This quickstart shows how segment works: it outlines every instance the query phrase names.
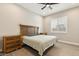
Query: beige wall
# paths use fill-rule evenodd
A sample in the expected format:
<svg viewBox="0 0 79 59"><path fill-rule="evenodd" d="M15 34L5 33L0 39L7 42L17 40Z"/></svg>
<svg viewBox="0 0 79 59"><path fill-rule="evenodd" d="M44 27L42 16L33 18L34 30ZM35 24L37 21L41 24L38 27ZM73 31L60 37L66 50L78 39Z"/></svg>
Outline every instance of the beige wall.
<svg viewBox="0 0 79 59"><path fill-rule="evenodd" d="M46 17L45 18L43 22L44 22L44 31L52 35L56 35L58 38L59 39L65 41L74 42L75 43L79 43L79 7L72 9L60 12ZM57 17L61 17L59 16L68 16L68 33L51 33L50 30L50 26L51 20L52 20Z"/></svg>
<svg viewBox="0 0 79 59"><path fill-rule="evenodd" d="M19 34L19 24L32 25L40 27L40 32L42 32L42 17L29 11L22 8L14 4L0 4L0 36L7 35L12 35Z"/></svg>
<svg viewBox="0 0 79 59"><path fill-rule="evenodd" d="M39 32L42 32L42 17L29 11L24 9L25 8L22 8L19 6L15 4L0 4L0 37L2 37L4 35L15 35L19 34L20 28L19 29L19 24L22 24L35 26L41 27L40 28ZM1 42L1 41L0 40L0 42ZM0 43L0 45L1 45L1 44Z"/></svg>

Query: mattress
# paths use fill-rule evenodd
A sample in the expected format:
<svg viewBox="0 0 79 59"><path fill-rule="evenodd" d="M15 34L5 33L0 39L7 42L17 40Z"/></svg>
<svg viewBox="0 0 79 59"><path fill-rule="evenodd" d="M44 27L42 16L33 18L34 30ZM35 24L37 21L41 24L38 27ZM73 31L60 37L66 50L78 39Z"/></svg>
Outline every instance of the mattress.
<svg viewBox="0 0 79 59"><path fill-rule="evenodd" d="M40 55L43 55L43 52L48 48L54 44L56 43L56 36L43 35L38 35L34 36L23 36L23 40L24 38L23 42L26 44L30 46L39 52Z"/></svg>

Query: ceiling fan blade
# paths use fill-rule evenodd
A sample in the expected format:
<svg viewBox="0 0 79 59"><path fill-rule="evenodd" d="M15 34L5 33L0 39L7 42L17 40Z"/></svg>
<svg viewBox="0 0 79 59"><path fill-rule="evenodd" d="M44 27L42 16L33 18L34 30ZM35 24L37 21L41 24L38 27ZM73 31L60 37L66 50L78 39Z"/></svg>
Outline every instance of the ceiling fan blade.
<svg viewBox="0 0 79 59"><path fill-rule="evenodd" d="M42 9L41 7L42 11L45 7L46 8L47 5L45 5Z"/></svg>
<svg viewBox="0 0 79 59"><path fill-rule="evenodd" d="M58 3L38 3L41 4L45 5L49 5L60 4Z"/></svg>
<svg viewBox="0 0 79 59"><path fill-rule="evenodd" d="M41 9L42 10L46 8L48 5L50 9L54 9L50 6L53 5L58 4L60 3L38 3L44 5Z"/></svg>

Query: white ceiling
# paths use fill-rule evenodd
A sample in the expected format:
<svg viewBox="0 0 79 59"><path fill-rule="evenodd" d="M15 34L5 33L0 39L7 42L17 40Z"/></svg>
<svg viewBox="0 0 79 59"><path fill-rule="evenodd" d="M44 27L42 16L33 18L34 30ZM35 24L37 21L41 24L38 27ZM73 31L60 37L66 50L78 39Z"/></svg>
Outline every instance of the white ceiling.
<svg viewBox="0 0 79 59"><path fill-rule="evenodd" d="M17 5L21 5L20 6L25 8L33 12L43 16L51 15L51 14L59 12L65 10L72 8L77 7L79 6L79 3L63 3L52 5L53 9L51 10L48 8L46 8L43 10L40 9L45 5L34 3L20 3Z"/></svg>

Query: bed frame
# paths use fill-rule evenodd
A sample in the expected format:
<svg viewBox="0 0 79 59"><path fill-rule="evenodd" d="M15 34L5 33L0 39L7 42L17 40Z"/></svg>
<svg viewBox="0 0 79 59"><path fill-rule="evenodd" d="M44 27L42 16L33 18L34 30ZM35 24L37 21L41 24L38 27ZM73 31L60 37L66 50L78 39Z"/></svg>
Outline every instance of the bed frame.
<svg viewBox="0 0 79 59"><path fill-rule="evenodd" d="M34 35L38 35L39 33L38 34L39 27L26 25L21 25L20 23L20 34L23 36ZM40 55L43 55L43 52L40 52L38 51ZM27 43L26 45L28 46ZM54 44L53 45L54 47ZM30 47L30 46L29 45L29 47ZM50 47L51 47L51 46L50 45ZM32 47L31 46L31 48L32 48ZM35 50L35 49L34 48L34 50ZM40 49L40 51L41 51L41 50Z"/></svg>

